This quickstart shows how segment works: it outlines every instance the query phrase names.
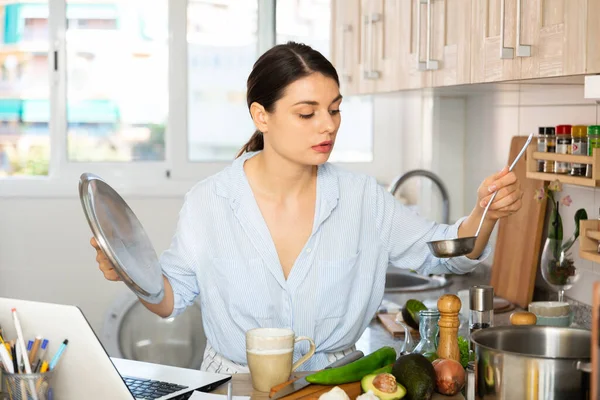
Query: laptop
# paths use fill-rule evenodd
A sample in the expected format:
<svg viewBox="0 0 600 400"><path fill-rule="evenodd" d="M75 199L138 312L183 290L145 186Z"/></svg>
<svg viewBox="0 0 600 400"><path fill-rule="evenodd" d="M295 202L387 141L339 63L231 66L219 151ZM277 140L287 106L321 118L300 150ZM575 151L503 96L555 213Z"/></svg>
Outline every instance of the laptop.
<svg viewBox="0 0 600 400"><path fill-rule="evenodd" d="M16 331L11 310L15 307L22 328L25 344L39 336L49 340L47 353L44 358L49 362L65 339L69 339L67 346L53 371L52 384L54 398L69 400L119 399L139 399L174 400L187 399L196 390L209 392L232 378L228 375L210 373L202 371L110 357L104 348L82 312L77 306L47 303L5 298L0 298L0 324L5 340L17 339Z"/></svg>

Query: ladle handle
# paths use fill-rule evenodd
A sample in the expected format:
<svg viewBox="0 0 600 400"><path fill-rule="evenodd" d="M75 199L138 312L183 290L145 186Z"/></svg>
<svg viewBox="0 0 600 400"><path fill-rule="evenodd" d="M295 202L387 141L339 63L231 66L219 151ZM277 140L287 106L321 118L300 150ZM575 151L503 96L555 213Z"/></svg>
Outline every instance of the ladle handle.
<svg viewBox="0 0 600 400"><path fill-rule="evenodd" d="M518 154L513 162L510 166L508 172L512 171L519 160L525 152L531 141L533 137L533 133L531 133L528 138L526 142ZM493 202L498 192L496 190L492 196L485 209L480 221L478 228L474 237L478 237L484 220L490 206Z"/></svg>

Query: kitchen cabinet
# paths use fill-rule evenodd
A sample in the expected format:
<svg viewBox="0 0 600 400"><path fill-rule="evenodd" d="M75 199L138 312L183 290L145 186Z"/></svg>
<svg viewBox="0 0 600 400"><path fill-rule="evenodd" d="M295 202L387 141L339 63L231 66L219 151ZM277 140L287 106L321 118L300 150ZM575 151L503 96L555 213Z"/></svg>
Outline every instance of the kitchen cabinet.
<svg viewBox="0 0 600 400"><path fill-rule="evenodd" d="M518 79L520 75L520 58L515 55L514 43L516 42L517 0L471 0L472 11L471 50L471 83L491 82Z"/></svg>
<svg viewBox="0 0 600 400"><path fill-rule="evenodd" d="M592 45L588 43L592 37L588 33L594 29L587 25L598 18L589 15L588 6L593 7L600 0L472 0L472 8L473 34L471 38L471 83L490 82L583 74L588 70L586 63L587 52Z"/></svg>
<svg viewBox="0 0 600 400"><path fill-rule="evenodd" d="M598 18L600 14L600 0L588 0L588 5L587 14L588 18L587 29L587 46L586 69L586 73L600 73L600 39L600 22Z"/></svg>
<svg viewBox="0 0 600 400"><path fill-rule="evenodd" d="M600 0L333 0L332 46L333 62L342 76L345 94L364 94L465 84L575 75L588 73L600 73L600 32Z"/></svg>
<svg viewBox="0 0 600 400"><path fill-rule="evenodd" d="M340 75L343 94L368 94L388 92L404 89L417 89L431 86L431 74L426 71L426 41L427 29L426 18L427 0L411 0L407 1L387 0L334 0L332 12L332 60Z"/></svg>
<svg viewBox="0 0 600 400"><path fill-rule="evenodd" d="M392 48L397 42L395 35L397 22L393 13L386 9L390 2L383 0L361 0L360 7L361 29L359 59L359 93L364 94L388 92L399 89L397 83L398 75L393 66Z"/></svg>
<svg viewBox="0 0 600 400"><path fill-rule="evenodd" d="M598 2L598 0L517 0L516 6L521 8L520 13L517 7L517 17L515 29L521 29L520 39L517 31L515 46L517 50L515 55L521 59L521 68L520 79L561 76L584 74L586 70L586 47L588 40L597 41L597 37L588 37L587 33L588 9L588 3ZM588 22L598 24L598 13ZM522 51L519 53L519 45Z"/></svg>
<svg viewBox="0 0 600 400"><path fill-rule="evenodd" d="M361 31L360 18L361 0L332 0L331 48L332 62L337 70L339 76L341 93L344 95L352 95L358 93L359 76L360 38Z"/></svg>
<svg viewBox="0 0 600 400"><path fill-rule="evenodd" d="M390 78L390 84L395 90L410 89L417 89L431 87L432 79L430 70L434 65L431 51L427 57L427 37L431 24L427 23L428 4L427 0L409 0L405 1L385 0L385 10L392 25L388 35L393 38L389 50L394 76Z"/></svg>
<svg viewBox="0 0 600 400"><path fill-rule="evenodd" d="M470 83L471 57L471 13L472 5L470 0L430 0L432 12L431 24L428 28L431 32L431 43L432 59L436 62L431 70L432 78L432 86L437 87Z"/></svg>

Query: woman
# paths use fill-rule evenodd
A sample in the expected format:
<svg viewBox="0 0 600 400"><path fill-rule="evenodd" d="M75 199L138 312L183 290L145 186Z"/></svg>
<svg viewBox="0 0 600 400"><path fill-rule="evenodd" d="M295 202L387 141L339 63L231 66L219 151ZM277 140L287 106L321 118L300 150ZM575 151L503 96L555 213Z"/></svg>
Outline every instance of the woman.
<svg viewBox="0 0 600 400"><path fill-rule="evenodd" d="M162 317L178 315L200 295L207 344L202 370L225 373L246 372L245 331L257 327L291 327L296 334L314 338L318 351L301 369L319 370L351 350L371 320L382 300L388 264L425 273L468 273L489 254L488 240L497 219L515 213L521 206L522 193L515 175L506 169L486 179L479 188L477 205L468 216L449 226L427 221L409 211L373 179L364 175L347 172L327 162L334 145L341 119L338 75L332 64L318 52L305 45L290 43L273 47L257 60L247 82L247 105L257 129L231 166L197 184L187 193L172 244L160 259L164 274L165 296L160 304L144 304L151 311ZM467 256L439 260L431 255L426 242L474 235L487 202L495 189L499 192L487 215L474 250ZM98 253L97 260L106 279L119 280L110 263L92 238ZM295 360L308 350L308 346L296 346Z"/></svg>

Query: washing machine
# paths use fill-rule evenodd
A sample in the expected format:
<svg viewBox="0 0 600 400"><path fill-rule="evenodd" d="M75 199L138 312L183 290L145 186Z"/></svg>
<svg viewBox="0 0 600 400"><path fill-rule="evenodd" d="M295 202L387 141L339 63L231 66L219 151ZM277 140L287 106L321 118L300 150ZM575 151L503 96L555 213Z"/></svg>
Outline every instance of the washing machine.
<svg viewBox="0 0 600 400"><path fill-rule="evenodd" d="M206 344L206 338L203 330L201 310L199 300L176 317L164 319L147 310L132 291L126 290L114 300L109 308L104 321L101 340L110 356L115 357L187 368L200 369Z"/></svg>

